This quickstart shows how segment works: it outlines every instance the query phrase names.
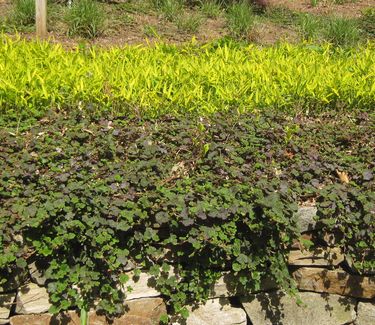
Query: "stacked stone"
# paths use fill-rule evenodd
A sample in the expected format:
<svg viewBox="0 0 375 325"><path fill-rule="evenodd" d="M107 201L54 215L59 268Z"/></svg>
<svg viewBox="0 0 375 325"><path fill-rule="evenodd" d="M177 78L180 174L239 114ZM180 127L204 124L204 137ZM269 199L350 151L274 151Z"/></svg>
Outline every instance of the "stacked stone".
<svg viewBox="0 0 375 325"><path fill-rule="evenodd" d="M350 261L334 244L334 240L327 235L325 246L306 251L302 249L300 243L295 243L288 260L293 277L296 281L302 303L296 305L296 298L284 294L273 281L264 280L258 292L241 292L233 290L233 274L226 273L211 289L210 299L204 304L187 306L190 313L186 323L176 318L170 322L174 325L232 325L236 324L269 325L279 324L294 325L308 324L331 325L375 325L375 275L370 272L360 275L350 268ZM0 287L0 324L22 325L79 324L79 315L74 310L55 316L48 313L50 306L44 278L39 272L35 264L29 264L29 274L15 274L5 287ZM138 281L127 283L134 289L126 295L126 314L113 320L110 324L121 325L150 325L159 323L160 316L167 313L167 308L159 292L148 284L152 283L151 277L145 273L141 273ZM299 225L303 238L311 238L316 226L314 219L316 207L300 207L298 214ZM89 324L102 325L109 324L104 316L91 311L89 315ZM22 285L30 277L32 282Z"/></svg>
<svg viewBox="0 0 375 325"><path fill-rule="evenodd" d="M328 235L322 240L327 244L323 247L314 247L311 251L302 250L300 243L295 243L289 256L288 260L293 277L296 281L302 303L301 305L296 305L296 299L286 295L277 289L266 292L262 292L241 298L242 305L253 325L263 325L282 324L295 325L304 324L337 325L349 324L358 325L375 325L375 277L373 273L359 275L351 266L351 260L340 251L335 245L334 236ZM313 206L300 207L298 214L298 221L301 234L306 239L312 239L317 226L315 219L317 209Z"/></svg>

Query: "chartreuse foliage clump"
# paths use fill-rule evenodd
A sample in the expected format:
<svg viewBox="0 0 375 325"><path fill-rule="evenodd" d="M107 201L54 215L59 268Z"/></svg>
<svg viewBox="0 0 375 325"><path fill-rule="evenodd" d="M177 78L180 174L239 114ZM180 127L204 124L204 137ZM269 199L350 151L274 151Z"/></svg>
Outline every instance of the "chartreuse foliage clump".
<svg viewBox="0 0 375 325"><path fill-rule="evenodd" d="M204 115L234 109L240 112L246 112L273 107L280 110L320 111L340 107L348 109L370 110L375 106L375 49L372 43L357 48L347 49L334 48L329 45L316 46L305 44L296 45L284 44L264 48L253 45L244 46L233 43L214 43L198 47L194 42L183 46L160 44L149 46L126 46L122 48L103 49L82 47L68 52L59 45L1 37L0 46L0 124L38 118L51 108L58 110L78 106L92 114L127 114L152 117L190 113Z"/></svg>
<svg viewBox="0 0 375 325"><path fill-rule="evenodd" d="M288 271L286 257L292 243L299 235L294 215L300 202L316 201L319 209L318 218L323 231L334 232L343 251L352 257L358 270L375 268L372 255L375 249L374 233L374 116L367 113L336 114L311 117L268 112L261 114L216 113L206 118L165 116L155 120L122 117L112 120L88 117L79 109L69 113L50 113L37 125L23 131L4 129L0 131L0 271L2 283L16 268L25 268L30 261L36 261L44 268L54 312L77 306L86 310L95 302L109 315L122 312L124 292L118 290L123 285L126 293L129 274L124 272L130 261L136 267L135 276L142 270L154 276L154 284L168 300L174 311L186 316L184 305L188 302L208 299L210 285L224 272L230 271L233 275L231 286L248 290L258 290L262 279L269 278L286 290L293 292L294 286ZM350 182L341 182L337 172L347 173Z"/></svg>

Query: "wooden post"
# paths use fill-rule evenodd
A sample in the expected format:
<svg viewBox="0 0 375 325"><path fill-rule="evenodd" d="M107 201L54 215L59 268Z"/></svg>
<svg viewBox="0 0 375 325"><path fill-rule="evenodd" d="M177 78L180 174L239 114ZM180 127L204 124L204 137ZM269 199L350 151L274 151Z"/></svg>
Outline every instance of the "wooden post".
<svg viewBox="0 0 375 325"><path fill-rule="evenodd" d="M36 31L37 37L41 38L45 38L47 35L47 0L35 0L36 2Z"/></svg>

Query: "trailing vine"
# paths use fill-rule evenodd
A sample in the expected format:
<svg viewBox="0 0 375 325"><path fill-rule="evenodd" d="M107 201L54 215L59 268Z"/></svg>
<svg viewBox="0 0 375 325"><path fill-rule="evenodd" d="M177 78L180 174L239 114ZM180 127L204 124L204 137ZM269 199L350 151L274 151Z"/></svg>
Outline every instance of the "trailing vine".
<svg viewBox="0 0 375 325"><path fill-rule="evenodd" d="M208 298L213 284L225 271L233 274L234 290L258 290L267 277L289 292L293 292L294 284L290 276L286 258L292 244L299 236L295 214L299 203L306 201L316 202L323 231L340 232L340 246L353 257L359 270L373 268L374 236L374 160L373 118L365 114L339 118L326 114L322 123L322 116L289 118L283 113L242 114L222 113L209 118L165 117L156 121L121 118L111 120L88 118L79 113L49 115L35 127L18 134L10 130L0 130L0 280L3 284L15 269L26 269L31 260L42 266L47 282L54 313L74 307L87 311L98 300L96 308L104 310L109 316L123 312L128 280L139 277L141 269L154 277L154 285L167 299L176 312L187 317L185 306L190 301L203 301ZM338 177L337 170L348 176L345 182Z"/></svg>

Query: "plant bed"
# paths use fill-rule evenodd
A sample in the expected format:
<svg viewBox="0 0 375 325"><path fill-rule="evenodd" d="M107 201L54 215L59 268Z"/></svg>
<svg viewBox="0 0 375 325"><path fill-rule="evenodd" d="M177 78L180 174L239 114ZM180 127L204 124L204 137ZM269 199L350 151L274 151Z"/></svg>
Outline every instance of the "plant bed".
<svg viewBox="0 0 375 325"><path fill-rule="evenodd" d="M327 44L320 46L309 44L292 45L284 43L274 47L264 48L253 45L242 45L233 42L213 43L201 46L194 42L180 46L159 43L152 46L129 46L107 50L85 46L69 52L61 46L43 42L31 42L3 37L0 45L0 126L21 126L28 123L33 123L51 109L61 111L68 107L77 107L91 115L151 117L155 118L167 114L178 116L188 114L203 116L218 112L232 110L247 112L272 109L294 113L314 114L318 112L333 110L349 111L353 110L372 111L375 100L374 76L375 56L374 44L370 43L363 47L342 49Z"/></svg>
<svg viewBox="0 0 375 325"><path fill-rule="evenodd" d="M130 277L125 273L130 263L135 269L135 275L146 272L154 278L154 284L175 311L186 316L185 305L191 300L199 302L208 298L212 286L226 270L235 275L234 284L251 292L260 288L262 281L270 277L278 286L291 293L297 290L288 268L288 254L294 242L300 238L296 217L297 205L303 202L314 202L318 210L316 220L320 225L319 232L336 232L338 240L337 246L352 258L357 270L373 269L374 235L374 116L364 112L333 114L297 115L293 118L288 114L270 110L259 113L239 114L235 112L217 113L208 117L180 116L163 116L157 119L118 117L112 120L90 117L83 111L77 109L61 113L50 112L36 126L17 132L5 129L0 131L0 253L1 284L15 268L26 268L29 262L36 260L43 265L53 313L76 306L84 310L99 301L97 307L109 314L121 313L126 292L117 290L120 285L126 287ZM172 264L177 276L171 275Z"/></svg>

